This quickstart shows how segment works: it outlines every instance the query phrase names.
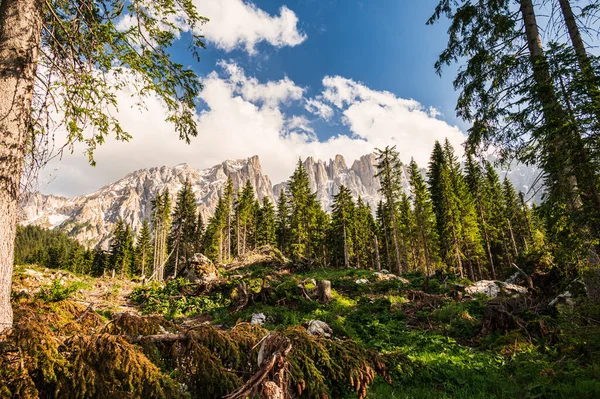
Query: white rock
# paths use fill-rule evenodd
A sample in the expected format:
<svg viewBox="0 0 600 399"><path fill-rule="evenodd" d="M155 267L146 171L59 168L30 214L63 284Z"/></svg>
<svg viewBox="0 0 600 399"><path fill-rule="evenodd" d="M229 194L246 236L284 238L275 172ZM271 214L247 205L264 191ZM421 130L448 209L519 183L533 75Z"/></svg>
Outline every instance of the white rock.
<svg viewBox="0 0 600 399"><path fill-rule="evenodd" d="M266 321L266 317L264 313L254 313L256 314L252 314L251 323L251 324L260 325L264 325Z"/></svg>
<svg viewBox="0 0 600 399"><path fill-rule="evenodd" d="M524 295L528 293L527 288L513 284L495 280L480 280L465 288L465 292L470 295L483 294L491 298L497 297L500 295L513 296Z"/></svg>
<svg viewBox="0 0 600 399"><path fill-rule="evenodd" d="M366 279L358 279L354 281L356 282L354 283L359 284L367 284L370 282Z"/></svg>
<svg viewBox="0 0 600 399"><path fill-rule="evenodd" d="M325 337L329 337L334 333L328 324L322 321L318 320L310 320L307 327L307 332L311 335Z"/></svg>

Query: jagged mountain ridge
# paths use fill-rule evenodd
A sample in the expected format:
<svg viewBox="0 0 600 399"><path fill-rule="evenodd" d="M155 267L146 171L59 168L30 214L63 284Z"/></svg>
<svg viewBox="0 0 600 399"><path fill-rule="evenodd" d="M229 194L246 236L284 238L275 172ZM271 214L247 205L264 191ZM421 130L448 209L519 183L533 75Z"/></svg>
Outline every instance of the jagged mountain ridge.
<svg viewBox="0 0 600 399"><path fill-rule="evenodd" d="M31 195L21 207L21 224L33 224L50 228L59 227L70 235L89 247L99 245L105 248L109 245L107 239L117 219L121 218L137 232L144 218L149 218L151 210L151 203L158 193L168 188L173 200L187 178L191 182L200 211L206 220L212 215L229 176L231 176L235 189L240 188L250 179L260 200L267 197L274 202L272 184L267 176L263 174L258 155L242 160L229 160L208 169L198 170L186 164L181 164L174 167L165 166L139 170L129 174L116 182L108 185L93 193L72 198L67 198L37 193Z"/></svg>
<svg viewBox="0 0 600 399"><path fill-rule="evenodd" d="M70 198L36 193L31 195L22 203L20 219L23 225L32 224L50 228L58 227L89 247L99 245L104 248L108 248L108 237L119 217L138 231L143 219L150 217L151 203L157 193L168 187L173 199L187 178L192 184L200 211L206 220L213 214L228 177L231 176L236 190L250 180L260 201L267 196L273 203L285 187L285 182L273 186L268 176L263 173L258 155L246 159L229 160L207 169L198 170L186 164L181 164L174 167L163 166L135 171L93 193ZM338 193L341 185L347 186L356 198L360 197L374 209L381 199L379 179L374 177L376 170L375 154L367 154L355 160L349 168L343 156L339 155L327 162L309 157L303 162L309 176L311 189L327 211L331 210L334 195ZM521 168L518 172L507 174L518 190L526 190L536 176ZM406 166L402 166L401 184L408 191L408 178Z"/></svg>

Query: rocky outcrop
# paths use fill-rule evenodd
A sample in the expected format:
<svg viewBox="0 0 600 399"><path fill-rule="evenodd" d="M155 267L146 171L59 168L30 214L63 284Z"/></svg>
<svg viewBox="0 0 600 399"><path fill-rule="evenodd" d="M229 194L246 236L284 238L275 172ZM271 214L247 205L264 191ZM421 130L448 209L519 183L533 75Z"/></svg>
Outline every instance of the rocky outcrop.
<svg viewBox="0 0 600 399"><path fill-rule="evenodd" d="M465 293L472 296L479 295L485 295L491 298L495 298L499 296L506 296L510 297L528 294L528 290L525 287L501 281L491 280L481 280L465 288Z"/></svg>
<svg viewBox="0 0 600 399"><path fill-rule="evenodd" d="M382 198L380 191L380 182L378 178L374 177L377 172L375 154L367 154L356 160L348 167L344 157L339 155L328 161L316 160L312 157L308 157L303 163L308 173L311 190L316 193L318 199L326 211L330 211L333 204L333 196L337 194L341 185L347 186L356 200L360 195L361 199L370 205L372 210L376 209L377 204ZM403 166L401 170L401 181L404 189L408 190L407 168ZM273 191L276 198L285 188L287 183L281 183L274 186Z"/></svg>
<svg viewBox="0 0 600 399"><path fill-rule="evenodd" d="M118 219L121 218L136 231L140 229L143 220L150 217L152 201L158 193L168 188L173 200L187 179L191 182L200 211L206 220L213 214L219 198L225 187L228 177L232 178L234 189L242 188L248 179L254 186L259 201L266 197L274 201L272 184L267 175L263 174L259 159L256 155L247 159L227 161L208 169L198 171L185 163L171 168L166 166L140 170L132 173L112 184L108 185L93 193L68 199L51 195L33 194L22 203L20 219L24 225L31 224L49 228L59 227L70 235L89 247L98 245L108 248L108 237Z"/></svg>

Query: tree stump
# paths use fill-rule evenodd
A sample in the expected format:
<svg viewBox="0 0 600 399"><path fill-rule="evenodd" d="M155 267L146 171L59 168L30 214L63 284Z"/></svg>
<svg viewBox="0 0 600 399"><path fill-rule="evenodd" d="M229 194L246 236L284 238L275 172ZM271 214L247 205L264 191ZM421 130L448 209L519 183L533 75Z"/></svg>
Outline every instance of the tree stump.
<svg viewBox="0 0 600 399"><path fill-rule="evenodd" d="M327 280L319 280L317 283L318 297L320 302L326 303L330 301L332 299L331 290L331 282Z"/></svg>

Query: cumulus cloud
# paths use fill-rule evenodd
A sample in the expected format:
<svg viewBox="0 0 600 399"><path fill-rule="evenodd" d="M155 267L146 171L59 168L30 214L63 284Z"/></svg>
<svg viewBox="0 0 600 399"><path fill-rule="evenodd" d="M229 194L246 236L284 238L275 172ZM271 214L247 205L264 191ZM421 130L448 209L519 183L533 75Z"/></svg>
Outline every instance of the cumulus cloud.
<svg viewBox="0 0 600 399"><path fill-rule="evenodd" d="M460 155L465 137L458 127L448 125L445 121L437 119L439 112L433 108L426 109L418 102L412 99L403 99L390 92L373 90L363 84L339 76L323 78L324 89L322 98L337 107L343 114L343 122L356 137L364 140L374 146L381 148L395 143L403 161L408 162L412 156L419 164L424 166L427 162L432 148L436 140L441 141L447 138Z"/></svg>
<svg viewBox="0 0 600 399"><path fill-rule="evenodd" d="M324 103L318 99L307 99L305 105L305 109L309 112L322 118L327 121L331 120L334 115L334 110L328 105Z"/></svg>
<svg viewBox="0 0 600 399"><path fill-rule="evenodd" d="M311 100L305 98L303 89L287 78L278 81L262 82L248 76L242 68L231 62L220 62L220 68L203 79L204 89L199 96L206 106L198 116L198 137L192 139L190 146L178 140L171 125L164 121L166 110L159 100L153 97L147 98L145 111L139 112L134 106L136 99L126 90L118 94L120 117L123 127L134 136L128 144L110 140L96 150L97 168L88 167L82 147L76 147L74 155L65 155L57 168L56 179L46 186L41 187L42 191L66 195L89 193L138 169L186 162L197 168L208 168L227 159L237 159L259 154L264 171L274 183L286 180L292 172L299 157L332 158L337 154L343 154L349 163L360 156L387 145L396 145L404 161L409 161L412 155L423 167L427 161L435 140L443 140L446 136L458 148L464 137L458 128L450 126L414 100L406 100L387 92L375 91L360 83L340 77L325 77L318 101L332 109L336 107L342 116L339 133L325 140L319 140L308 114L302 115L303 107ZM53 171L52 166L45 172L46 182Z"/></svg>
<svg viewBox="0 0 600 399"><path fill-rule="evenodd" d="M241 0L193 0L200 15L205 16L211 20L200 28L207 41L226 51L231 51L238 48L242 48L250 54L254 54L256 45L262 41L279 48L298 45L306 39L306 35L298 29L298 19L295 13L284 5L279 10L279 15L271 15L259 8L255 4Z"/></svg>

